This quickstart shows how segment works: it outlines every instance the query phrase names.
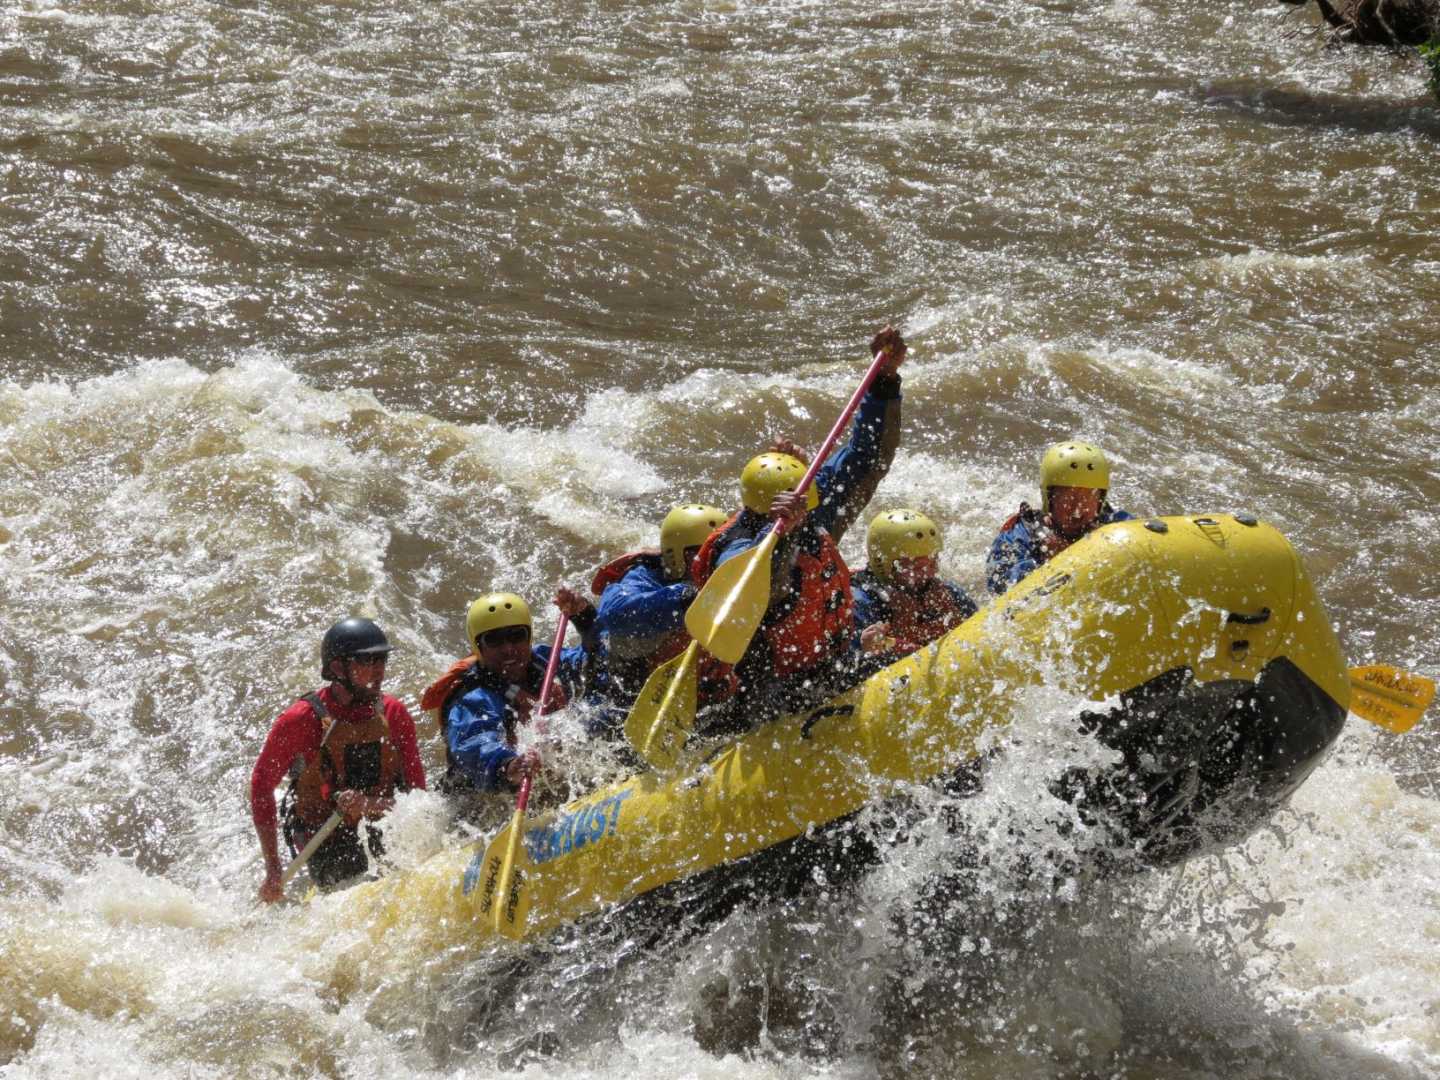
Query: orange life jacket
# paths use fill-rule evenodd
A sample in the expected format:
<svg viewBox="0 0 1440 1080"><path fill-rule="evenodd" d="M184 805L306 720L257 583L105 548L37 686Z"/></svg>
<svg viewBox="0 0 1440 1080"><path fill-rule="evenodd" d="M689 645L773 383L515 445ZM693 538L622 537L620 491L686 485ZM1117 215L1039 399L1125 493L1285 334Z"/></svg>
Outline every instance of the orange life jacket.
<svg viewBox="0 0 1440 1080"><path fill-rule="evenodd" d="M472 653L467 657L457 660L433 683L423 691L420 700L420 707L430 714L439 726L443 737L445 705L478 661L478 654Z"/></svg>
<svg viewBox="0 0 1440 1080"><path fill-rule="evenodd" d="M887 584L868 571L863 572L859 583L876 602L877 613L889 626L889 635L896 640L896 651L903 653L913 652L947 633L966 619L973 612L960 603L940 579L932 578L918 594L897 585Z"/></svg>
<svg viewBox="0 0 1440 1080"><path fill-rule="evenodd" d="M773 675L780 677L811 670L833 654L848 649L853 627L853 605L849 571L828 531L819 529L811 533L818 541L818 551L811 552L802 544L796 557L792 577L792 600L781 614L768 613L760 626L772 653ZM703 585L714 571L720 547L735 525L737 513L708 537L694 561L691 572L698 584Z"/></svg>
<svg viewBox="0 0 1440 1080"><path fill-rule="evenodd" d="M316 751L307 754L293 781L293 813L303 828L315 829L335 810L334 797L341 790L354 789L370 797L387 798L404 785L403 760L392 739L381 700L366 719L336 721L316 693L304 697L321 723L322 740Z"/></svg>

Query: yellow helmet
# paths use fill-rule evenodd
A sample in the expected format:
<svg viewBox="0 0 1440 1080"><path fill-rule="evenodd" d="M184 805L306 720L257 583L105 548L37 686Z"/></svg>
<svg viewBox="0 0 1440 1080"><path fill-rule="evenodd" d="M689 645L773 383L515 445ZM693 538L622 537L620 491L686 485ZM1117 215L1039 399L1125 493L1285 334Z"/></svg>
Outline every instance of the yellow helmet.
<svg viewBox="0 0 1440 1080"><path fill-rule="evenodd" d="M660 532L661 558L663 570L668 579L678 580L686 576L685 549L702 545L711 533L725 522L726 516L723 510L703 504L686 504L672 508L662 521Z"/></svg>
<svg viewBox="0 0 1440 1080"><path fill-rule="evenodd" d="M467 635L472 646L478 646L478 638L492 630L513 626L533 627L531 612L525 600L514 593L491 593L478 598L470 605L467 615Z"/></svg>
<svg viewBox="0 0 1440 1080"><path fill-rule="evenodd" d="M1104 453L1092 444L1076 441L1068 441L1052 445L1043 456L1040 473L1040 484L1042 509L1049 513L1050 491L1052 487L1063 486L1108 490L1110 478L1110 468Z"/></svg>
<svg viewBox="0 0 1440 1080"><path fill-rule="evenodd" d="M807 468L799 459L787 454L768 452L752 458L742 472L740 483L742 502L747 509L759 514L768 514L774 497L783 492L793 490L804 477ZM807 493L807 510L813 510L820 504L817 486L812 482Z"/></svg>
<svg viewBox="0 0 1440 1080"><path fill-rule="evenodd" d="M868 569L884 580L890 578L895 560L906 557L933 557L938 555L943 545L943 540L934 522L925 515L908 508L880 513L871 521L867 536Z"/></svg>

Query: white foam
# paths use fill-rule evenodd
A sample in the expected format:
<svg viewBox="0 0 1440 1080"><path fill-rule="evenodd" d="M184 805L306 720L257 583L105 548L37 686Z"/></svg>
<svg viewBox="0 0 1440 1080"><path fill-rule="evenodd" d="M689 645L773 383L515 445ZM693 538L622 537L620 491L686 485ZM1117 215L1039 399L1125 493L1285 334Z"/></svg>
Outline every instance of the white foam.
<svg viewBox="0 0 1440 1080"><path fill-rule="evenodd" d="M1253 248L1250 252L1228 255L1202 260L1198 265L1215 271L1220 279L1244 285L1255 277L1292 274L1314 282L1350 286L1365 284L1367 293L1374 285L1366 280L1381 270L1365 255L1335 255L1309 256Z"/></svg>
<svg viewBox="0 0 1440 1080"><path fill-rule="evenodd" d="M1440 833L1440 806L1433 799L1401 792L1391 772L1339 761L1322 767L1297 793L1293 804L1314 826L1292 837L1287 848L1270 847L1258 869L1294 901L1273 924L1272 937L1285 951L1275 992L1332 1023L1368 1027L1378 1044L1389 1044L1417 1067L1440 1070L1440 1028L1427 1020L1440 974L1440 957L1433 945L1440 928L1435 919L1434 896L1440 892L1440 853L1423 839Z"/></svg>
<svg viewBox="0 0 1440 1080"><path fill-rule="evenodd" d="M207 907L188 891L168 880L143 874L129 860L112 856L100 858L92 869L72 883L62 898L62 905L66 910L92 913L111 925L156 926L198 929L213 928L217 923L217 913Z"/></svg>

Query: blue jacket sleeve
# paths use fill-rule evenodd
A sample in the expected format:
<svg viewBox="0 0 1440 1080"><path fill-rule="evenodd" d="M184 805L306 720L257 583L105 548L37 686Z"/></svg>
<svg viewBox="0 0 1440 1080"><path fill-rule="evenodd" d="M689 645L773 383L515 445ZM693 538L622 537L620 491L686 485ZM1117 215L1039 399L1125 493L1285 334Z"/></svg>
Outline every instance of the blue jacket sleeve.
<svg viewBox="0 0 1440 1080"><path fill-rule="evenodd" d="M474 787L482 791L499 790L499 772L507 762L518 755L504 742L504 699L497 691L477 687L452 704L447 714L446 739L453 760Z"/></svg>
<svg viewBox="0 0 1440 1080"><path fill-rule="evenodd" d="M820 503L811 516L815 523L833 533L837 519L847 500L865 478L880 465L882 441L888 407L897 398L879 398L872 389L863 398L853 421L849 438L833 451L817 474Z"/></svg>
<svg viewBox="0 0 1440 1080"><path fill-rule="evenodd" d="M856 586L852 589L854 622L856 638L868 627L880 620L876 602L864 588Z"/></svg>
<svg viewBox="0 0 1440 1080"><path fill-rule="evenodd" d="M864 656L860 638L864 630L880 620L876 602L864 588L859 586L852 586L852 602L853 624L852 651L856 656Z"/></svg>
<svg viewBox="0 0 1440 1080"><path fill-rule="evenodd" d="M648 638L668 633L683 626L685 613L697 590L688 582L666 583L644 568L630 570L620 581L605 589L600 601L597 620L598 627L613 643L618 639Z"/></svg>
<svg viewBox="0 0 1440 1080"><path fill-rule="evenodd" d="M1038 563L1034 553L1034 538L1025 522L1021 520L999 534L993 543L986 565L986 586L992 594L1001 595L1010 587L1035 569Z"/></svg>

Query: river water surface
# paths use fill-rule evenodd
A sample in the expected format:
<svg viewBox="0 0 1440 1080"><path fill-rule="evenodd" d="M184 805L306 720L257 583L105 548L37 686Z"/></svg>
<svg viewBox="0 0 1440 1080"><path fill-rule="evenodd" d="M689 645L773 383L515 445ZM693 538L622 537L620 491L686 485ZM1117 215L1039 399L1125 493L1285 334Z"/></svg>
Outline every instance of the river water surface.
<svg viewBox="0 0 1440 1080"><path fill-rule="evenodd" d="M245 804L249 771L274 714L315 684L318 636L345 613L374 615L399 645L386 686L408 702L462 647L464 605L493 586L543 597L625 548L646 542L673 501L734 502L737 469L774 435L818 443L864 367L870 334L893 321L910 340L902 447L875 507L921 507L944 526L943 571L979 594L987 542L1033 486L1043 446L1074 434L1101 443L1114 461L1113 501L1138 513L1252 510L1287 533L1315 578L1350 656L1440 676L1439 513L1440 118L1413 58L1323 50L1307 17L1257 4L828 2L206 3L199 0L18 0L0 12L0 1074L19 1077L534 1076L1431 1077L1440 1073L1440 741L1429 724L1395 737L1353 718L1336 751L1267 834L1176 872L1044 898L1007 896L1006 853L1044 836L1055 727L1075 706L1043 691L1018 700L1013 750L972 813L995 826L983 903L915 956L889 917L949 865L936 810L861 888L778 911L751 908L646 956L601 923L518 975L457 939L443 953L377 947L347 921L344 899L258 912L259 855ZM391 851L403 866L443 844L433 799L415 794L393 814ZM432 775L442 763L432 724L420 723Z"/></svg>

